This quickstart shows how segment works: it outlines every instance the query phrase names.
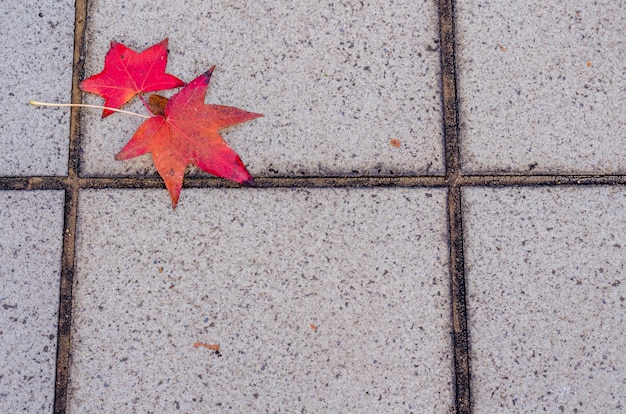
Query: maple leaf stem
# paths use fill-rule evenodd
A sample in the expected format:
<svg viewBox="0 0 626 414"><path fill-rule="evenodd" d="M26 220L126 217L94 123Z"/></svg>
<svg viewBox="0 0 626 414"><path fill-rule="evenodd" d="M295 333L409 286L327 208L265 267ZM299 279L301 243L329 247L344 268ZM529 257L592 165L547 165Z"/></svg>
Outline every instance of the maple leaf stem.
<svg viewBox="0 0 626 414"><path fill-rule="evenodd" d="M139 94L140 99L143 103L145 107L152 116L153 114L148 104L142 94Z"/></svg>
<svg viewBox="0 0 626 414"><path fill-rule="evenodd" d="M62 107L79 107L100 109L104 109L113 111L148 119L151 117L147 116L128 111L123 110L115 108L95 105L85 104L79 104L57 103L47 103L30 100L29 103L34 106L39 106Z"/></svg>

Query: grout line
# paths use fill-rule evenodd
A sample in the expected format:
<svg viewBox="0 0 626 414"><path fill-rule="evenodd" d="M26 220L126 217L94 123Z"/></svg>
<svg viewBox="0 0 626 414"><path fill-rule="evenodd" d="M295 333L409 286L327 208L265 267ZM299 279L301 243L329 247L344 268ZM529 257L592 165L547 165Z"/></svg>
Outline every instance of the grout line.
<svg viewBox="0 0 626 414"><path fill-rule="evenodd" d="M321 188L346 187L447 187L454 185L461 187L492 187L567 186L599 186L626 185L626 175L596 175L590 174L580 175L462 175L458 174L447 176L367 176L345 177L338 176L274 177L255 177L256 188L273 188L294 187L298 188L317 187ZM0 190L57 190L74 186L80 189L156 189L165 188L163 180L157 176L119 177L69 177L58 176L0 177ZM186 175L183 188L232 188L241 187L240 185L226 180L213 177Z"/></svg>
<svg viewBox="0 0 626 414"><path fill-rule="evenodd" d="M468 332L464 262L462 216L462 206L461 187L453 186L449 188L447 201L448 205L449 241L451 307L452 325L452 342L454 358L455 380L455 391L456 413L461 414L471 414L470 373L469 336Z"/></svg>
<svg viewBox="0 0 626 414"><path fill-rule="evenodd" d="M72 309L73 298L72 293L75 270L75 249L78 194L80 187L79 171L80 163L80 109L74 106L71 110L69 134L68 174L65 178L48 177L37 180L32 178L28 181L28 185L36 185L40 182L49 182L56 185L63 184L65 191L63 236L63 246L61 262L61 275L59 297L56 367L54 406L54 414L63 414L67 412L67 404L70 364ZM81 93L78 86L79 81L82 77L83 63L84 36L86 23L87 0L75 0L75 7L74 46L71 103L81 103Z"/></svg>
<svg viewBox="0 0 626 414"><path fill-rule="evenodd" d="M461 184L463 179L460 167L460 142L458 124L458 104L456 82L454 10L452 0L439 0L439 10L443 120L446 168L446 181L449 186L447 199L448 217L450 292L453 358L454 362L454 382L455 408L457 414L471 414L469 338L467 320L463 243Z"/></svg>
<svg viewBox="0 0 626 414"><path fill-rule="evenodd" d="M77 198L78 192L77 188L67 188L65 194L62 263L61 271L57 342L56 371L54 413L59 414L66 412L68 382L69 378L69 361L72 309L72 289L75 263L74 258Z"/></svg>
<svg viewBox="0 0 626 414"><path fill-rule="evenodd" d="M454 181L461 175L460 168L460 149L458 133L458 109L456 85L456 73L454 31L454 21L452 0L439 0L440 28L441 77L443 116L443 124L446 170L446 175Z"/></svg>

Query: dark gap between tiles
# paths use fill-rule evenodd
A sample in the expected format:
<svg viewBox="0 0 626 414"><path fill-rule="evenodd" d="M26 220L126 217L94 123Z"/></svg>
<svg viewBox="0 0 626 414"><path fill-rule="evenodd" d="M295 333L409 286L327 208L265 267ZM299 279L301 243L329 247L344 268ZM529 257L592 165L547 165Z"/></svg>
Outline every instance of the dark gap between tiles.
<svg viewBox="0 0 626 414"><path fill-rule="evenodd" d="M66 413L67 389L69 374L69 360L72 308L72 288L75 269L75 243L76 213L78 192L78 188L66 188L65 193L62 262L61 271L57 339L56 374L54 408L55 413Z"/></svg>
<svg viewBox="0 0 626 414"><path fill-rule="evenodd" d="M300 177L255 177L256 188L325 188L348 187L449 187L454 185L460 187L512 187L571 186L626 185L626 175L460 175L444 177L440 176L405 176L385 177L377 176L331 177L312 176ZM140 177L73 177L29 176L31 177L0 177L0 190L56 190L69 188L90 189L166 189L161 177L152 176ZM237 188L241 185L221 179L210 177L185 176L183 188Z"/></svg>
<svg viewBox="0 0 626 414"><path fill-rule="evenodd" d="M460 148L458 122L458 104L456 82L454 13L452 0L439 0L441 76L444 142L446 169L446 180L449 187L447 197L448 219L450 290L453 362L454 366L454 385L455 407L457 414L469 414L471 410L470 383L470 361L468 343L469 338L467 321L462 219L461 189L459 182L461 178L460 163Z"/></svg>
<svg viewBox="0 0 626 414"><path fill-rule="evenodd" d="M467 414L471 413L470 378L469 335L467 321L466 295L463 246L462 213L461 187L455 185L449 187L447 196L448 220L450 287L451 301L452 343L454 358L454 374L456 414Z"/></svg>
<svg viewBox="0 0 626 414"><path fill-rule="evenodd" d="M458 127L458 105L456 82L454 12L452 0L439 0L441 70L444 142L446 166L446 176L434 176L278 177L256 177L257 188L414 187L448 187L447 197L452 339L454 362L455 411L459 414L471 414L469 338L467 319L463 243L463 222L461 192L462 187L483 186L501 187L522 186L564 186L626 185L626 175L590 174L519 175L513 174L463 175L460 169L460 143ZM68 395L70 338L72 314L72 289L75 270L75 246L78 194L81 189L144 189L165 188L161 177L80 177L80 113L77 107L71 109L68 175L64 177L36 176L26 177L0 177L0 190L65 190L63 241L58 328L54 413L65 413ZM82 101L78 84L83 77L84 37L86 26L87 0L76 0L75 5L75 27L72 96L73 104ZM186 176L184 188L221 188L240 187L238 185L221 179L199 176Z"/></svg>
<svg viewBox="0 0 626 414"><path fill-rule="evenodd" d="M64 181L65 189L62 262L60 283L58 321L56 367L54 406L54 413L66 413L70 364L69 359L71 340L72 306L73 300L72 293L75 270L75 248L78 195L80 184L78 176L80 165L80 109L72 106L70 120L68 168L68 175ZM75 20L73 66L71 99L72 103L81 103L81 93L78 86L80 80L83 76L84 42L87 7L87 0L75 0Z"/></svg>

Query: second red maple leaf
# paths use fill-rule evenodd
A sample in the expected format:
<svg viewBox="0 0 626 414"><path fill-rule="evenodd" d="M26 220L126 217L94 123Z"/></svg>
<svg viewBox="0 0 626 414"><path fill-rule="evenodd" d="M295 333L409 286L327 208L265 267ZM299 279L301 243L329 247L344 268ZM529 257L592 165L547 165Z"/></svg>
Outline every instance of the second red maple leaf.
<svg viewBox="0 0 626 414"><path fill-rule="evenodd" d="M185 169L190 164L196 165L201 169L214 175L240 183L250 185L254 183L252 178L237 154L221 137L219 130L257 118L263 115L227 106L205 104L204 100L214 66L209 71L205 72L174 95L166 104L163 115L152 116L141 125L130 140L116 156L116 160L124 160L151 152L156 169L164 180L172 200L172 207L176 207L182 186Z"/></svg>
<svg viewBox="0 0 626 414"><path fill-rule="evenodd" d="M138 53L130 49L121 43L111 42L111 46L105 58L105 66L103 71L81 82L80 87L83 91L92 93L102 96L105 100L105 107L119 108L140 93L176 88L185 85L183 81L172 75L165 73L168 52L167 50L168 38L142 52ZM103 118L111 115L114 111L103 109Z"/></svg>

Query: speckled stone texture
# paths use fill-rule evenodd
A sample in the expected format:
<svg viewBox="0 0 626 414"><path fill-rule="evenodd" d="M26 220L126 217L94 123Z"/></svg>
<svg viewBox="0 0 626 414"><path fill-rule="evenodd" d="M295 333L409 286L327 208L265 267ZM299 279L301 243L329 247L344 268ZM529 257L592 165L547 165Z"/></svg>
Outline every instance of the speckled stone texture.
<svg viewBox="0 0 626 414"><path fill-rule="evenodd" d="M54 396L55 364L57 332L59 289L63 225L63 192L56 191L27 192L23 191L0 191L0 375L0 413L51 413Z"/></svg>
<svg viewBox="0 0 626 414"><path fill-rule="evenodd" d="M169 37L168 72L188 82L216 64L206 103L229 105L264 114L263 118L227 130L224 136L255 176L364 175L444 174L437 9L436 2L417 2L410 0L356 2L352 1L315 2L269 1L183 1L129 2L124 0L90 2L87 30L86 77L100 72L111 40L121 42L138 51ZM84 111L82 141L84 149L82 172L89 176L155 173L149 156L122 162L113 162L113 158L138 127L140 119L118 114L101 121L99 111ZM138 99L126 109L147 113ZM88 103L101 103L102 99L96 96L85 96ZM399 148L391 144L392 139L400 140Z"/></svg>
<svg viewBox="0 0 626 414"><path fill-rule="evenodd" d="M165 190L88 190L81 192L78 232L71 381L69 392L70 412L351 412L453 412L453 396L445 201L445 190L403 189L263 189L185 189L183 202L172 212ZM201 346L194 348L195 343L220 344L219 354Z"/></svg>
<svg viewBox="0 0 626 414"><path fill-rule="evenodd" d="M623 413L626 409L626 337L624 333L626 309L626 190L622 188L600 188L556 188L466 189L463 193L465 208L466 259L469 324L471 345L473 409L475 413L528 413L532 412L601 413Z"/></svg>
<svg viewBox="0 0 626 414"><path fill-rule="evenodd" d="M624 102L626 87L626 43L625 39L626 13L623 2L608 0L590 2L525 0L512 2L464 0L456 2L456 16L462 164L464 173L626 173L626 121Z"/></svg>
<svg viewBox="0 0 626 414"><path fill-rule="evenodd" d="M34 108L29 105L30 100L69 103L71 98L72 59L74 34L74 2L69 0L57 1L42 1L28 0L24 1L0 1L0 46L4 54L0 66L0 147L0 176L48 175L66 175L69 129L69 110L65 108Z"/></svg>

